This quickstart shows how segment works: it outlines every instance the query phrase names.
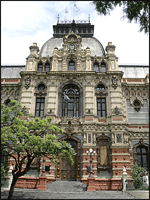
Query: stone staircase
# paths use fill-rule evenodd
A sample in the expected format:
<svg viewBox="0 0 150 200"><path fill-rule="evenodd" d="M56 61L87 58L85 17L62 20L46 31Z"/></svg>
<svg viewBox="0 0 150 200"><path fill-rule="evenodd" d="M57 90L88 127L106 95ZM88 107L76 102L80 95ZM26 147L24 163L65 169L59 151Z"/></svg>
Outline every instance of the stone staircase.
<svg viewBox="0 0 150 200"><path fill-rule="evenodd" d="M136 197L131 195L127 193L123 193L122 191L107 191L101 190L103 191L97 191L93 192L87 191L87 185L81 182L75 181L55 181L52 183L47 183L47 189L44 193L45 195L47 194L51 195L48 197L51 199L137 199Z"/></svg>
<svg viewBox="0 0 150 200"><path fill-rule="evenodd" d="M87 185L81 182L77 181L55 181L52 183L47 183L47 190L50 190L52 192L63 192L61 193L66 192L82 192L86 191L86 189Z"/></svg>

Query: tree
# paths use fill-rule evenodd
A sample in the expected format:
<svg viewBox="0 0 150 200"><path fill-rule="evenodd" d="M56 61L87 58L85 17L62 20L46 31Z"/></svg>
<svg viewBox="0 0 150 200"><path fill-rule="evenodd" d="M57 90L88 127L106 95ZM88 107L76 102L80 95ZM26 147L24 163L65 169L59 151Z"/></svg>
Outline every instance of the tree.
<svg viewBox="0 0 150 200"><path fill-rule="evenodd" d="M135 20L136 23L139 23L140 27L140 32L144 30L145 34L149 33L149 1L94 1L92 2L96 5L96 9L100 15L105 15L110 14L110 11L114 9L117 5L122 6L123 6L123 11L124 15L122 18L122 19L126 18L130 20L128 21L131 22L133 20Z"/></svg>
<svg viewBox="0 0 150 200"><path fill-rule="evenodd" d="M73 165L73 157L75 153L74 149L68 143L64 141L60 142L56 142L56 137L52 134L58 132L62 132L62 130L55 125L51 123L51 118L42 119L29 116L25 116L22 111L21 103L16 103L18 102L14 100L9 103L9 107L3 104L1 106L1 151L4 156L8 156L13 158L15 162L15 166L12 172L13 178L10 189L8 199L12 198L14 190L18 177L25 175L30 168L32 161L39 156L45 156L49 158L52 162L57 163L57 159L63 157L68 158L70 165Z"/></svg>

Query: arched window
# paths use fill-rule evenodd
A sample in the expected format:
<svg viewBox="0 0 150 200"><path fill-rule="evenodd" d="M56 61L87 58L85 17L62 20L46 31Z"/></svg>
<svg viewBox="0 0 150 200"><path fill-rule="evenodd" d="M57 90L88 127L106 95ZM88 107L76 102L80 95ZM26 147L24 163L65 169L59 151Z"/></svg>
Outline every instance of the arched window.
<svg viewBox="0 0 150 200"><path fill-rule="evenodd" d="M79 89L76 85L70 84L71 85L67 85L64 89L62 93L62 117L68 116L71 115L73 117L79 117L79 106L80 108L79 101L80 93Z"/></svg>
<svg viewBox="0 0 150 200"><path fill-rule="evenodd" d="M45 69L46 73L48 71L50 71L50 65L51 64L47 63L45 65Z"/></svg>
<svg viewBox="0 0 150 200"><path fill-rule="evenodd" d="M38 72L42 72L43 71L43 67L42 63L39 63L38 66Z"/></svg>
<svg viewBox="0 0 150 200"><path fill-rule="evenodd" d="M106 72L106 65L103 61L101 64L101 72Z"/></svg>
<svg viewBox="0 0 150 200"><path fill-rule="evenodd" d="M99 72L99 65L96 61L93 66L93 70L96 72Z"/></svg>
<svg viewBox="0 0 150 200"><path fill-rule="evenodd" d="M135 164L136 164L141 167L143 167L148 170L149 170L149 149L148 147L149 145L143 142L143 139L140 139L139 143L135 145L134 144L133 150L134 148L134 160Z"/></svg>
<svg viewBox="0 0 150 200"><path fill-rule="evenodd" d="M99 85L98 83L97 90L100 91L104 91L105 90L105 86L101 83Z"/></svg>
<svg viewBox="0 0 150 200"><path fill-rule="evenodd" d="M75 69L75 62L74 61L70 61L69 64L68 70L70 71L74 71Z"/></svg>

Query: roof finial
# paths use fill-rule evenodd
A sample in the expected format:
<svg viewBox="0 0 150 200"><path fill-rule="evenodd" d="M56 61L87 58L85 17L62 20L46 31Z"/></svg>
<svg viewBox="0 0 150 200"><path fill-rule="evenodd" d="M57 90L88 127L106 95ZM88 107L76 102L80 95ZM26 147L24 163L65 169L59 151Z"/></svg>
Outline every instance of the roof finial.
<svg viewBox="0 0 150 200"><path fill-rule="evenodd" d="M59 15L58 13L57 22L59 25Z"/></svg>
<svg viewBox="0 0 150 200"><path fill-rule="evenodd" d="M90 22L90 13L89 15L89 24Z"/></svg>

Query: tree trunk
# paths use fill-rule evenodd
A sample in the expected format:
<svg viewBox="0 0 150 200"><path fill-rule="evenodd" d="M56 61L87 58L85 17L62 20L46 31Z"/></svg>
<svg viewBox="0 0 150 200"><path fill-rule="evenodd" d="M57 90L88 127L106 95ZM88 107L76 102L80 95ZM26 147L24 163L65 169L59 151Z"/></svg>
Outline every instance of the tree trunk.
<svg viewBox="0 0 150 200"><path fill-rule="evenodd" d="M10 189L8 197L8 199L12 199L13 195L16 182L17 182L18 176L17 177L15 173L13 176L13 178Z"/></svg>

